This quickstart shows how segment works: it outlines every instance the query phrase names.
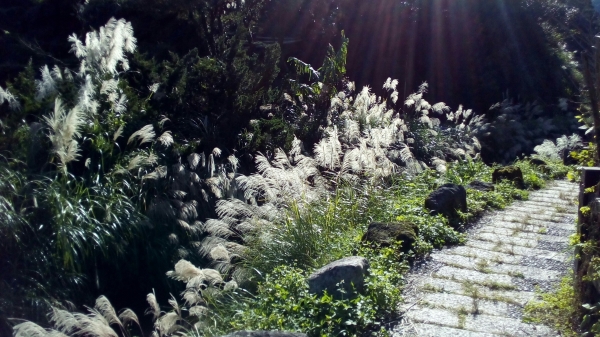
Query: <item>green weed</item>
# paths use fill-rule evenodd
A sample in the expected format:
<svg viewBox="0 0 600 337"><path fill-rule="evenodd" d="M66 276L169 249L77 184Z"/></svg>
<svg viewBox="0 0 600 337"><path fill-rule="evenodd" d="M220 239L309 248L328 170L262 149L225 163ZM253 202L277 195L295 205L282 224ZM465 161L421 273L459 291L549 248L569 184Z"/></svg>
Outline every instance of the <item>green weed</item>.
<svg viewBox="0 0 600 337"><path fill-rule="evenodd" d="M540 299L536 301L531 301L524 307L524 321L530 323L546 324L558 330L561 336L578 336L573 327L577 324L578 310L577 298L573 284L573 276L571 275L563 278L559 286L555 291L547 293L538 293Z"/></svg>

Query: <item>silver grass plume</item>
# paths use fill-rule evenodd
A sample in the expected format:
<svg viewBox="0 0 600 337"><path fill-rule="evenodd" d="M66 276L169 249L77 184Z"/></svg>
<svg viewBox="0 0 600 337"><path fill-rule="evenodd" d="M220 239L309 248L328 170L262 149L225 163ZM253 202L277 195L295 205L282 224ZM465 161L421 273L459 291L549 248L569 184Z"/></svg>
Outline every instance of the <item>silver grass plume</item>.
<svg viewBox="0 0 600 337"><path fill-rule="evenodd" d="M47 330L36 324L32 322L27 321L22 323L18 324L13 327L13 337L68 337L67 335L59 331L55 330Z"/></svg>
<svg viewBox="0 0 600 337"><path fill-rule="evenodd" d="M53 113L49 116L44 116L44 120L49 128L49 137L53 147L52 151L59 158L59 165L66 173L66 165L70 162L75 160L79 157L78 148L78 141L74 138L81 137L81 128L84 123L84 116L77 105L67 113L60 98L56 98Z"/></svg>
<svg viewBox="0 0 600 337"><path fill-rule="evenodd" d="M125 124L121 125L113 135L113 141L115 141L120 137L122 136L124 129L124 125Z"/></svg>
<svg viewBox="0 0 600 337"><path fill-rule="evenodd" d="M127 326L132 323L136 323L140 329L142 329L141 328L138 317L133 310L129 309L125 309L123 310L122 310L118 317L124 326Z"/></svg>
<svg viewBox="0 0 600 337"><path fill-rule="evenodd" d="M92 76L89 74L83 73L83 82L79 90L78 97L78 101L77 105L86 113L92 116L96 114L99 104L96 98L96 85L94 84Z"/></svg>
<svg viewBox="0 0 600 337"><path fill-rule="evenodd" d="M550 140L545 140L542 144L535 147L534 150L539 157L555 160L561 160L562 154L565 149L571 149L577 146L582 145L581 137L576 134L572 134L574 135L568 136L564 135L557 139L556 138L556 143Z"/></svg>
<svg viewBox="0 0 600 337"><path fill-rule="evenodd" d="M159 143L164 146L167 147L171 146L174 142L174 140L172 136L171 131L165 131L162 135L157 138L158 143Z"/></svg>
<svg viewBox="0 0 600 337"><path fill-rule="evenodd" d="M53 308L50 316L50 320L61 334L56 333L54 329L46 336L88 336L111 337L118 337L118 335L110 326L111 323L96 309L88 308L89 314L73 313L63 310ZM120 322L117 317L118 324L120 326Z"/></svg>
<svg viewBox="0 0 600 337"><path fill-rule="evenodd" d="M161 312L160 307L156 298L156 296L154 292L152 292L147 295L146 299L149 305L149 307L146 311L145 313L147 314L151 314L153 317L154 322L158 317L159 317Z"/></svg>
<svg viewBox="0 0 600 337"><path fill-rule="evenodd" d="M122 323L118 317L116 312L114 308L109 301L105 296L101 295L101 296L97 298L94 307L95 311L96 310L106 319L109 324L115 324L123 327Z"/></svg>
<svg viewBox="0 0 600 337"><path fill-rule="evenodd" d="M0 105L6 102L10 105L9 106L13 111L20 110L21 106L17 99L16 99L12 93L10 93L8 89L3 89L0 85Z"/></svg>
<svg viewBox="0 0 600 337"><path fill-rule="evenodd" d="M314 149L315 157L315 162L320 166L325 168L329 170L333 170L339 167L341 163L340 157L342 153L342 147L339 139L337 127L334 127L326 138L321 139L321 141L315 145Z"/></svg>
<svg viewBox="0 0 600 337"><path fill-rule="evenodd" d="M113 75L117 73L117 68L120 64L121 69L125 71L129 69L129 64L125 54L135 52L137 41L133 35L133 29L131 23L123 19L116 20L115 18L111 18L106 25L100 28L98 32L94 31L86 34L84 43L74 34L69 37L69 40L72 44L71 50L79 58L86 67L91 67L101 73L109 73Z"/></svg>
<svg viewBox="0 0 600 337"><path fill-rule="evenodd" d="M39 101L49 96L54 95L57 91L57 79L58 81L62 80L62 75L60 74L60 70L51 73L47 65L42 66L40 69L42 79L35 81L37 90L36 94L35 99Z"/></svg>
<svg viewBox="0 0 600 337"><path fill-rule="evenodd" d="M134 141L139 140L140 140L139 146L140 145L141 145L148 142L153 142L154 138L156 135L154 131L154 127L150 124L143 127L139 130L133 133L129 138L127 144L129 144Z"/></svg>

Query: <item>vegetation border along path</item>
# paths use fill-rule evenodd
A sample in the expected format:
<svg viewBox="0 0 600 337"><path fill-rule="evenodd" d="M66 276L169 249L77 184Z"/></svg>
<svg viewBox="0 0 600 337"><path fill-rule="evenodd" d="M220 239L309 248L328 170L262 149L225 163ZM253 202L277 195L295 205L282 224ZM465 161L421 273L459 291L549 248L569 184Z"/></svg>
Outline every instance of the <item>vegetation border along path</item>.
<svg viewBox="0 0 600 337"><path fill-rule="evenodd" d="M402 322L394 328L394 335L441 336L466 336L473 337L496 336L556 336L550 327L522 323L523 307L535 298L535 290L550 291L569 270L572 250L568 245L569 235L575 231L574 223L577 212L577 184L564 181L554 181L542 190L531 192L528 200L517 202L502 211L495 212L482 218L469 232L466 244L433 252L430 261L418 266L410 276L404 292L405 302L401 309L403 316Z"/></svg>

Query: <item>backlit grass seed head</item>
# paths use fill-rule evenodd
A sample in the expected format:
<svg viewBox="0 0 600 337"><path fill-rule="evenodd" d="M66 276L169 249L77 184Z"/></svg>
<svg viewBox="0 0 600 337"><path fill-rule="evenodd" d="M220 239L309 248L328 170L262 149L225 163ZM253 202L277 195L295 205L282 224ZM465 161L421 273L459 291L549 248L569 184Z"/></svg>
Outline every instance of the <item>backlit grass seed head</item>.
<svg viewBox="0 0 600 337"><path fill-rule="evenodd" d="M75 139L81 136L81 128L84 123L84 116L78 106L75 107L67 112L66 108L64 107L60 98L56 98L53 113L49 116L44 116L44 119L49 129L49 138L52 144L52 151L58 158L60 167L66 172L66 165L70 162L75 160L79 157L78 148L78 143Z"/></svg>

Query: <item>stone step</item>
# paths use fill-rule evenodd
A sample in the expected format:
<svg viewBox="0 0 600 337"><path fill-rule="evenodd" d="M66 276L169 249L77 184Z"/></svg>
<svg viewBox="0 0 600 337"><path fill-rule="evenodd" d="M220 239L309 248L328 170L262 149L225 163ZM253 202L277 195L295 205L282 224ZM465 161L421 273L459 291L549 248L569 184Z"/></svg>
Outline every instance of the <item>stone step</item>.
<svg viewBox="0 0 600 337"><path fill-rule="evenodd" d="M559 253L550 251L513 245L507 245L500 243L502 242L496 243L486 241L474 240L468 240L464 245L476 248L503 253L510 255L531 256L542 258L551 259L563 262L565 263L566 257Z"/></svg>
<svg viewBox="0 0 600 337"><path fill-rule="evenodd" d="M511 229L500 227L487 226L482 228L477 231L477 233L488 233L501 235L513 237L521 239L535 240L537 239L551 242L568 243L569 241L568 237L564 235L554 235L548 234L548 229L541 227L539 228L538 233L526 232L520 231L516 229Z"/></svg>
<svg viewBox="0 0 600 337"><path fill-rule="evenodd" d="M516 264L520 264L524 257L517 255L512 255L494 251L467 246L462 246L452 249L442 250L446 254L462 256L470 258L475 258L486 259L490 261L499 263Z"/></svg>
<svg viewBox="0 0 600 337"><path fill-rule="evenodd" d="M535 224L525 224L517 222L497 221L492 223L488 227L504 228L512 230L517 230L521 232L534 233L542 234L546 231L554 230L563 231L571 233L575 232L575 226L572 224L567 225L563 225L555 223Z"/></svg>
<svg viewBox="0 0 600 337"><path fill-rule="evenodd" d="M491 233L487 233L483 232L484 233L476 233L471 236L472 239L496 243L500 242L506 245L516 245L529 248L535 248L538 244L538 239L531 239L519 238L512 236L503 235Z"/></svg>
<svg viewBox="0 0 600 337"><path fill-rule="evenodd" d="M535 293L531 292L491 289L488 287L468 282L460 282L442 278L437 278L433 276L426 276L415 282L415 286L423 292L440 292L476 297L487 300L507 303L522 307L535 297ZM418 300L419 294L410 296L409 302Z"/></svg>
<svg viewBox="0 0 600 337"><path fill-rule="evenodd" d="M488 300L476 297L445 293L425 293L421 298L420 305L424 307L444 309L454 311L465 309L476 314L484 314L494 316L512 317L522 309L517 305L505 302Z"/></svg>
<svg viewBox="0 0 600 337"><path fill-rule="evenodd" d="M517 288L512 282L512 277L505 274L483 273L478 271L455 267L445 265L447 266L443 266L433 273L433 277L443 278L462 283L468 282L488 287L491 289L502 290L509 290Z"/></svg>
<svg viewBox="0 0 600 337"><path fill-rule="evenodd" d="M550 224L554 224L558 226L565 227L569 227L573 225L562 222L562 218L557 217L551 220L544 220L532 218L527 218L517 215L509 214L498 218L492 219L492 221L497 220L505 222L514 222L522 224L542 226Z"/></svg>
<svg viewBox="0 0 600 337"><path fill-rule="evenodd" d="M458 255L440 254L432 254L432 259L450 266L477 271L486 274L503 274L518 278L524 278L544 281L560 278L560 272L553 270L548 270L541 268L511 264L498 263L484 259L474 259Z"/></svg>
<svg viewBox="0 0 600 337"><path fill-rule="evenodd" d="M472 332L489 333L515 337L526 336L551 336L553 332L550 328L522 323L520 320L511 318L472 313L469 308L463 308L458 311L417 307L407 312L406 316L416 323L433 324L444 326L452 328L466 330Z"/></svg>
<svg viewBox="0 0 600 337"><path fill-rule="evenodd" d="M412 336L435 337L496 337L501 336L496 334L482 333L469 331L457 329L436 325L430 324L416 323L411 326L411 330L408 332L404 332L398 335L392 334L393 337L406 336Z"/></svg>

